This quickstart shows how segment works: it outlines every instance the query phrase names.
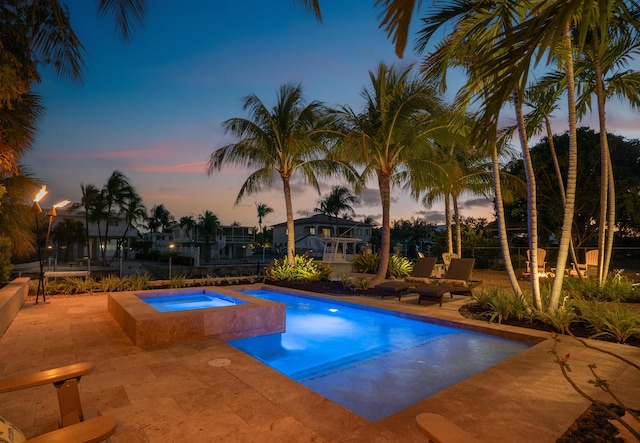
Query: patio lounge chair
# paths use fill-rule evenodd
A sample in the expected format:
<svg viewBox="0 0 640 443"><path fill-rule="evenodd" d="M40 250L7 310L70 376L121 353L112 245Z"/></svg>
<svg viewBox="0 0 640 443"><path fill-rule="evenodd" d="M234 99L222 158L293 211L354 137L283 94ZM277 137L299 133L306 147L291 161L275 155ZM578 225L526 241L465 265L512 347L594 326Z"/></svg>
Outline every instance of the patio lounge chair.
<svg viewBox="0 0 640 443"><path fill-rule="evenodd" d="M422 284L428 283L432 281L430 277L436 264L437 258L429 257L425 257L423 258L418 258L410 275L401 280L389 281L381 283L375 286L375 289L381 290L380 294L382 299L386 295L397 295L400 301L402 296L408 290Z"/></svg>
<svg viewBox="0 0 640 443"><path fill-rule="evenodd" d="M416 426L424 435L428 437L429 441L435 443L479 443L479 440L444 416L433 413L422 413L416 416Z"/></svg>
<svg viewBox="0 0 640 443"><path fill-rule="evenodd" d="M456 259L460 258L459 254L455 253L446 252L442 254L443 266L443 268L445 272L447 271L450 265L452 259Z"/></svg>
<svg viewBox="0 0 640 443"><path fill-rule="evenodd" d="M593 276L597 275L598 265L598 250L590 250L585 252L585 263L577 265L577 272L583 277L589 276Z"/></svg>
<svg viewBox="0 0 640 443"><path fill-rule="evenodd" d="M543 274L546 275L546 257L547 251L541 248L537 248L537 257L538 273L539 275ZM530 274L530 269L529 269L531 257L530 255L530 251L528 248L527 253L527 260L525 265L526 269L524 274L527 278Z"/></svg>
<svg viewBox="0 0 640 443"><path fill-rule="evenodd" d="M32 438L25 441L32 443L48 443L99 442L105 440L115 432L116 423L114 418L109 416L100 416L86 420L83 413L79 397L78 384L80 377L93 371L93 364L89 362L83 362L35 373L21 375L0 380L0 394L45 385L51 383L56 387L60 412L59 421L53 425L54 430ZM7 421L0 417L0 440L7 435L14 434L16 441L24 441L22 433Z"/></svg>
<svg viewBox="0 0 640 443"><path fill-rule="evenodd" d="M430 299L439 301L439 305L442 306L442 299L444 294L450 293L451 297L455 294L463 295L467 295L471 294L472 289L483 283L478 280L471 280L471 275L475 261L473 258L463 258L457 259L453 258L444 278L436 280L432 283L418 286L411 290L419 295L418 301L419 305L422 299Z"/></svg>

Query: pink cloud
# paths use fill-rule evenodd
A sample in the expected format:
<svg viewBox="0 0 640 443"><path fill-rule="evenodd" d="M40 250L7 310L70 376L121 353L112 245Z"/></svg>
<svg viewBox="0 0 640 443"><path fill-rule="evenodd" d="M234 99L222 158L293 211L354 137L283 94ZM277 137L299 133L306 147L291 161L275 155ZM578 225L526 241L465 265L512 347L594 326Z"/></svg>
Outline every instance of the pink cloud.
<svg viewBox="0 0 640 443"><path fill-rule="evenodd" d="M139 171L154 172L193 172L202 173L206 172L207 168L206 162L192 162L194 163L189 163L170 165L155 165L145 164L133 165L127 168L133 170Z"/></svg>

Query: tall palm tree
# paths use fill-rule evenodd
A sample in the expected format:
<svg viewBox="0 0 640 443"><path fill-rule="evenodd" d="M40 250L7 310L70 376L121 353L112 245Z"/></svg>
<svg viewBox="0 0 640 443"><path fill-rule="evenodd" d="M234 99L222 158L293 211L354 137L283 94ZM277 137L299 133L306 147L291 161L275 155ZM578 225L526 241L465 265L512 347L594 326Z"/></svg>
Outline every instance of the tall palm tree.
<svg viewBox="0 0 640 443"><path fill-rule="evenodd" d="M182 228L187 228L188 238L189 236L190 243L193 243L193 231L197 224L197 223L192 215L188 215L190 216L184 216L180 218L179 222L179 226Z"/></svg>
<svg viewBox="0 0 640 443"><path fill-rule="evenodd" d="M437 117L443 114L443 107L435 91L418 79L411 77L412 67L397 69L380 63L375 71L370 72L371 87L363 90L362 95L365 101L364 111L356 114L350 107L344 107L337 111L345 134L344 141L336 152L343 158L348 159L356 165L362 167L362 183L373 177L377 178L382 204L382 224L380 258L376 279L380 280L386 277L390 251L390 220L391 188L393 184L405 184L410 177L418 171L438 173L436 165L429 161L429 153L434 144L434 138L448 133L448 124L439 122Z"/></svg>
<svg viewBox="0 0 640 443"><path fill-rule="evenodd" d="M131 200L136 198L137 194L133 186L129 183L129 179L120 171L113 171L111 175L107 180L101 191L101 198L104 200L105 230L102 247L102 262L103 266L107 266L107 248L109 241L109 229L111 220L119 214L123 213L127 205Z"/></svg>
<svg viewBox="0 0 640 443"><path fill-rule="evenodd" d="M266 233L262 226L263 218L270 214L274 212L273 208L269 207L266 203L259 203L261 204L256 203L256 207L259 225L259 229L261 233L262 237L262 252L263 256L262 259L264 263L265 257Z"/></svg>
<svg viewBox="0 0 640 443"><path fill-rule="evenodd" d="M63 261L69 261L71 249L72 245L83 242L84 238L84 227L82 221L74 220L67 218L63 218L54 228L51 234L53 239L58 245L58 250L61 244L65 246L65 251Z"/></svg>
<svg viewBox="0 0 640 443"><path fill-rule="evenodd" d="M174 221L174 217L166 208L163 204L155 205L151 208L150 212L149 217L146 218L147 224L148 229L152 232L163 232L169 228Z"/></svg>
<svg viewBox="0 0 640 443"><path fill-rule="evenodd" d="M352 194L349 189L343 186L337 185L332 187L331 192L324 198L317 200L318 206L314 210L314 212L323 214L330 217L330 224L333 224L333 217L336 217L336 230L335 235L340 236L339 225L339 221L338 217L341 213L354 215L356 213L351 205L358 201L357 197Z"/></svg>
<svg viewBox="0 0 640 443"><path fill-rule="evenodd" d="M325 114L323 105L317 100L305 105L301 85L288 84L280 87L275 106L271 110L256 96L252 94L244 98L243 109L249 112L250 118L233 118L226 120L223 124L225 131L239 138L237 142L225 145L212 153L208 162L208 174L210 175L228 165L233 164L249 168L253 171L243 184L236 199L236 205L245 195L257 192L264 186L271 187L275 179L279 177L282 183L285 202L287 223L287 259L293 263L295 248L295 238L293 212L291 197L291 178L297 174L319 192L318 176L329 176L341 170L348 178L354 177L354 172L345 164L331 159L329 149L326 144L331 121Z"/></svg>
<svg viewBox="0 0 640 443"><path fill-rule="evenodd" d="M202 235L204 236L205 240L205 260L207 261L211 260L211 237L215 238L216 235L221 225L221 224L217 216L209 210L205 210L202 214L198 216L198 226Z"/></svg>
<svg viewBox="0 0 640 443"><path fill-rule="evenodd" d="M98 200L101 196L100 192L94 185L90 184L87 185L81 184L82 195L81 202L73 204L70 208L70 210L77 210L83 207L85 218L85 242L87 249L87 256L90 261L93 255L92 252L92 246L89 240L89 223L93 221L98 222L100 218L98 214L99 203Z"/></svg>

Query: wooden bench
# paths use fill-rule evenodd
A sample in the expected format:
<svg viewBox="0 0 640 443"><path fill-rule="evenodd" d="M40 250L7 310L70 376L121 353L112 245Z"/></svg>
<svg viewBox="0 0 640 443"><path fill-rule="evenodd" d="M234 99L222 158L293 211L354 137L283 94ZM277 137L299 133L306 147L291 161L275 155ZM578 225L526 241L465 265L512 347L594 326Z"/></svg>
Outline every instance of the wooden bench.
<svg viewBox="0 0 640 443"><path fill-rule="evenodd" d="M90 271L86 270L87 271L46 271L44 274L45 279L53 278L54 280L58 278L71 277L84 277L86 281L90 275Z"/></svg>

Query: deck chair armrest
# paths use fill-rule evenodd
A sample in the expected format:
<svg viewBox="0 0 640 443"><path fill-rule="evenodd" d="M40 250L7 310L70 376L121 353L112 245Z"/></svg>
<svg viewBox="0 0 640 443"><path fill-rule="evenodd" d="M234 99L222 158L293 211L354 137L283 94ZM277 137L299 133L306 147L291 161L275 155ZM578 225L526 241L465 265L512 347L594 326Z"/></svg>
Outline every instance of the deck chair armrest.
<svg viewBox="0 0 640 443"><path fill-rule="evenodd" d="M467 288L469 289L473 289L481 285L482 285L483 281L481 280L472 280L468 282L468 284Z"/></svg>
<svg viewBox="0 0 640 443"><path fill-rule="evenodd" d="M43 434L27 440L27 443L98 443L108 438L114 434L116 426L115 418L109 416L100 416L76 424Z"/></svg>
<svg viewBox="0 0 640 443"><path fill-rule="evenodd" d="M479 443L479 441L471 434L457 425L447 418L441 415L432 413L421 413L416 418L416 425L418 429L434 443Z"/></svg>
<svg viewBox="0 0 640 443"><path fill-rule="evenodd" d="M93 371L94 366L92 362L81 362L49 370L6 378L0 380L0 393L4 393L44 385L51 383L57 385L71 379L78 379L82 376L88 374Z"/></svg>

